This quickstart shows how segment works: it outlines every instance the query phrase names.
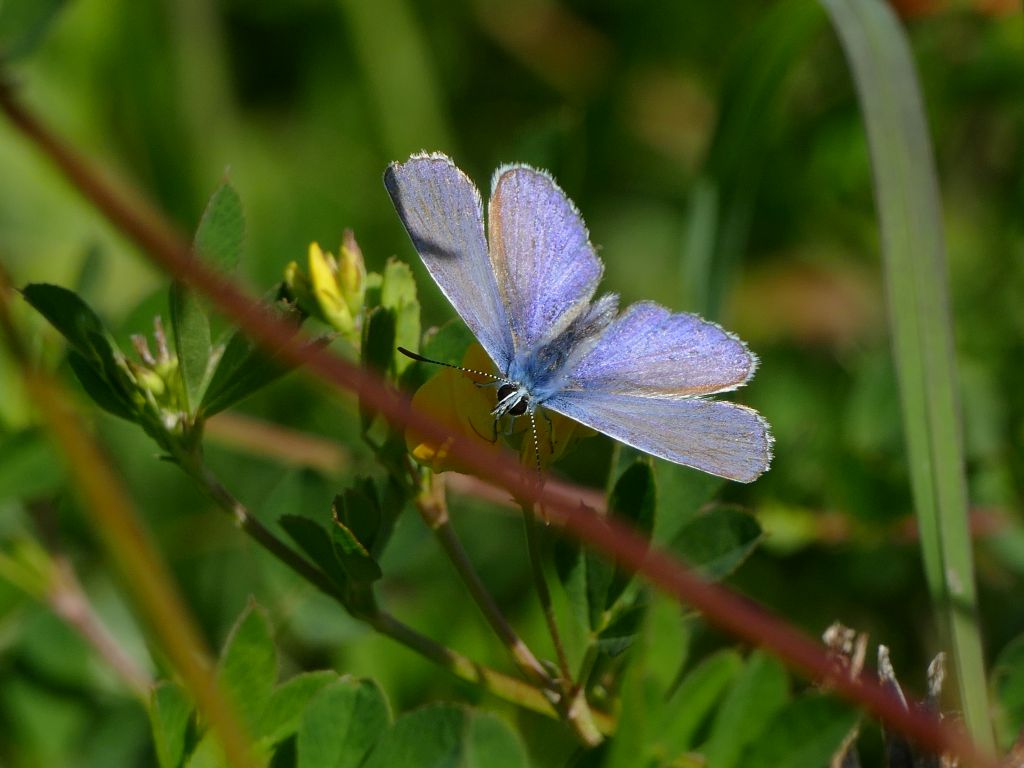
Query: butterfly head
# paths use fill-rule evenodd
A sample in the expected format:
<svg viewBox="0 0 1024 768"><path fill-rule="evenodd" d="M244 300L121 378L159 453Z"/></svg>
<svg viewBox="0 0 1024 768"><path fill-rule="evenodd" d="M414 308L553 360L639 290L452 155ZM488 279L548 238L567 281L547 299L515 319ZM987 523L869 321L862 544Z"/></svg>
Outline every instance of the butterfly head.
<svg viewBox="0 0 1024 768"><path fill-rule="evenodd" d="M530 394L523 385L507 381L499 385L497 392L498 401L491 414L499 418L505 415L509 415L514 417L523 415L532 410Z"/></svg>

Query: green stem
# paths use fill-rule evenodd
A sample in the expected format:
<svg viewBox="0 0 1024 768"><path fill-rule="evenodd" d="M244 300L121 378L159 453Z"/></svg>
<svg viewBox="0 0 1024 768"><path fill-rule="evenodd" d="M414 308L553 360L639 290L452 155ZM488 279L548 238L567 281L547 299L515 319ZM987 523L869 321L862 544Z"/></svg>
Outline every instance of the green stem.
<svg viewBox="0 0 1024 768"><path fill-rule="evenodd" d="M520 504L523 514L529 560L535 586L545 619L559 662L563 695L565 703L564 710L566 719L572 724L581 740L589 746L596 746L603 740L586 697L585 685L576 685L572 677L567 656L562 642L546 577L544 573L541 542L541 531L531 503L525 502Z"/></svg>
<svg viewBox="0 0 1024 768"><path fill-rule="evenodd" d="M530 561L531 573L542 609L547 627L555 650L563 683L563 689L568 690L572 688L574 683L558 626L550 591L544 571L542 555L541 534L536 516L531 503L523 503L521 507L523 515L529 561Z"/></svg>
<svg viewBox="0 0 1024 768"><path fill-rule="evenodd" d="M416 506L426 524L434 533L439 543L490 626L508 650L517 666L526 677L557 698L560 694L559 687L529 648L510 625L477 573L451 524L448 512L443 482L437 475L429 475L424 479L422 487L416 498Z"/></svg>

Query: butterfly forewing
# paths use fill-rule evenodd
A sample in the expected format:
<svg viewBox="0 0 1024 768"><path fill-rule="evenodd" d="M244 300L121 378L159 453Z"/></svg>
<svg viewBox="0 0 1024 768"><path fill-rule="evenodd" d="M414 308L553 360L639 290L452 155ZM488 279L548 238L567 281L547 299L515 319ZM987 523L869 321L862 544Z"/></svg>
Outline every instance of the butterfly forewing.
<svg viewBox="0 0 1024 768"><path fill-rule="evenodd" d="M504 300L517 353L528 353L561 333L578 314L585 309L599 282L603 268L590 243L587 230L576 208L547 173L523 165L499 169L495 176L488 214L490 253L499 290Z"/></svg>
<svg viewBox="0 0 1024 768"><path fill-rule="evenodd" d="M499 294L487 247L480 194L468 177L443 155L416 155L406 162L390 164L385 174L385 185L420 257L439 287L500 369L505 371L513 355L513 347L504 305Z"/></svg>
<svg viewBox="0 0 1024 768"><path fill-rule="evenodd" d="M663 399L593 392L563 392L546 402L545 406L638 449L664 459L735 481L751 482L768 469L771 461L772 442L767 423L756 411L733 403L696 398L682 399Z"/></svg>

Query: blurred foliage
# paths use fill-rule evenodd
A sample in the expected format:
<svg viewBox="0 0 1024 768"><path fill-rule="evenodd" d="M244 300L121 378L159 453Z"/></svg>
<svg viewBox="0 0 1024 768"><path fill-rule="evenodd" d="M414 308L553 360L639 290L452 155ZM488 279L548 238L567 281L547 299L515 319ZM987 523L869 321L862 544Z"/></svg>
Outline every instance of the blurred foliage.
<svg viewBox="0 0 1024 768"><path fill-rule="evenodd" d="M655 462L652 535L816 635L836 618L889 645L900 669L923 671L937 644L915 539L900 414L884 321L878 230L861 116L837 40L815 4L0 2L0 51L26 99L75 144L142 189L198 244L258 291L276 284L291 261L287 290L340 354L354 356L360 344L382 355L372 362L413 390L431 374L393 351L394 342L454 362L470 340L445 324L453 313L418 262L380 182L386 164L421 148L448 152L484 188L500 161L524 161L550 169L582 210L606 264L605 284L627 300L706 312L751 343L762 366L738 398L765 413L777 438L774 469L749 488ZM106 324L82 336L67 355L56 334L24 306L20 319L42 361L112 394L104 406L130 416L151 402L135 399L123 376L149 382L153 399L175 396L204 417L228 407L345 447L341 472L282 465L269 451L244 451L206 425L205 459L266 525L293 514L297 543L372 578L390 611L437 641L506 669L503 648L492 640L426 529L408 510L395 520L379 520L387 550L355 535L361 509L398 515L405 503L381 477L381 457L405 448L375 417L347 398L326 397L298 376L263 386L283 371L180 291L168 314L167 283L4 122L0 122L0 260L18 285L46 282L76 290ZM908 20L941 177L985 645L1002 714L1000 737L1011 743L1024 717L1024 41L1019 18L991 12L999 4L925 4ZM512 764L564 765L576 751L570 734L447 676L308 589L241 535L157 451L145 434L94 409L93 423L143 511L212 645L274 628L246 707L289 697L257 726L268 745L291 752L287 765L338 746L321 743L316 718L383 705L382 735L366 738L372 765L401 765L402 734L434 728L439 749L496 749ZM137 662L161 675L44 438L34 426L11 361L0 353L0 762L11 765L174 765L204 745L200 727L174 683L162 683L147 711L26 585L8 576L36 572L19 559L36 530L26 500L53 499L60 545L68 551L96 611ZM838 739L852 727L850 711L801 691L767 660L624 582L613 566L569 551L559 564L568 590L554 594L572 656L600 638L605 654L591 672L595 701L622 697L622 734L599 754L607 766L702 752L726 765L787 764L786 746L765 735L790 729ZM451 513L471 559L523 638L549 656L541 612L531 591L520 521L453 492ZM554 468L576 482L612 492L645 464L603 438L581 439ZM155 314L196 343L177 348L183 392L158 392L140 369L131 335L149 334ZM354 230L370 313L353 326ZM488 710L438 706L400 714L439 699ZM924 675L909 676L910 690L924 691Z"/></svg>

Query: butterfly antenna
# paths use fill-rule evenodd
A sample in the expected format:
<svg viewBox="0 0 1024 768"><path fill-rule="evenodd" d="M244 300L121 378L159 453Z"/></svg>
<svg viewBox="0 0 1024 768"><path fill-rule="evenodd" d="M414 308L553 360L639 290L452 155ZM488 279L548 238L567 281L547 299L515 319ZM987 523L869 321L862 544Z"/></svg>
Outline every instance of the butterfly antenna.
<svg viewBox="0 0 1024 768"><path fill-rule="evenodd" d="M539 449L539 441L535 413L530 411L531 428L535 454L535 461L537 476L537 481L539 486L543 485L543 477ZM541 517L546 524L550 522L543 508L543 504L539 504L538 509Z"/></svg>
<svg viewBox="0 0 1024 768"><path fill-rule="evenodd" d="M449 363L431 359L418 354L407 349L399 345L397 349L400 353L415 361L439 365L457 370L463 372L490 378L497 381L505 381L504 377L475 369L471 369Z"/></svg>

